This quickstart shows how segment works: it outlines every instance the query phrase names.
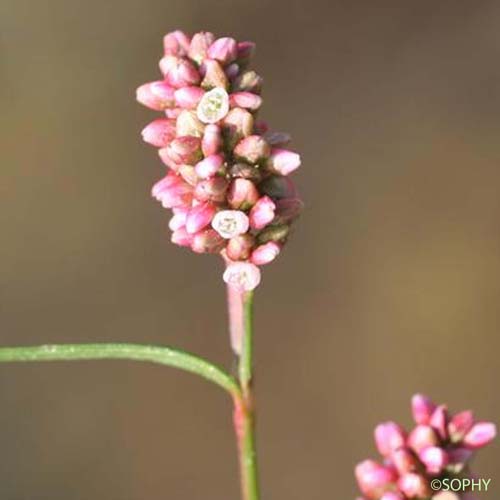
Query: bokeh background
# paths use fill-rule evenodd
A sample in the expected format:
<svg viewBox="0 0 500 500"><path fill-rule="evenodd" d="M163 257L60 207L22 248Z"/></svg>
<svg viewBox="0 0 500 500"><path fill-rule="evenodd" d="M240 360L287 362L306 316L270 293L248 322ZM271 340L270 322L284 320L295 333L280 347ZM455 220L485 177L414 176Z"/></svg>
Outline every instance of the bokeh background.
<svg viewBox="0 0 500 500"><path fill-rule="evenodd" d="M230 366L220 262L213 256L200 257L170 244L166 226L168 215L149 195L149 188L163 171L154 149L142 143L138 132L156 115L133 102L135 87L157 77L163 33L179 27L191 32L204 29L258 42L255 68L266 78L264 115L276 129L290 130L304 162L296 178L308 206L284 255L266 271L256 298L259 443L264 499L350 499L356 495L352 469L356 461L375 454L371 430L379 420L394 419L409 425L409 398L414 391L424 391L456 410L472 407L484 419L498 420L500 259L500 125L500 3L493 1L390 1L90 0L0 1L1 151L0 339L2 345L89 341L124 341L174 344ZM0 366L0 497L7 500L59 500L238 499L237 467L230 418L230 402L223 392L190 375L155 366L118 362ZM484 499L499 498L500 446L494 445L480 453L475 469L493 484Z"/></svg>

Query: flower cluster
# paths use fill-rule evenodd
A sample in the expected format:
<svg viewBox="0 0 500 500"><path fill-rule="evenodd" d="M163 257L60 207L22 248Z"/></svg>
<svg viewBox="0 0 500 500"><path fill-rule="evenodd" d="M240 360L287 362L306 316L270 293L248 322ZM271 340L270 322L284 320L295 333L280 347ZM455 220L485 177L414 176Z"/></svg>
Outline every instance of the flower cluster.
<svg viewBox="0 0 500 500"><path fill-rule="evenodd" d="M355 473L359 487L364 497L357 500L395 500L418 499L449 500L472 499L469 493L436 492L431 487L432 479L470 478L469 462L475 451L491 442L496 437L496 426L489 422L476 422L471 411L464 411L451 416L444 405L435 405L428 397L418 394L412 398L412 411L416 426L408 433L395 422L386 422L377 426L374 434L377 448L383 458L383 464L367 459L356 466Z"/></svg>
<svg viewBox="0 0 500 500"><path fill-rule="evenodd" d="M152 194L163 206L174 211L169 226L172 232L171 241L199 253L220 253L226 261L225 281L241 290L251 290L260 283L259 266L269 263L276 258L287 238L291 223L299 214L302 204L293 183L287 176L301 165L299 155L284 148L291 138L285 133L270 132L266 123L255 118L262 103L261 92L262 78L247 66L255 47L252 42L238 42L230 37L217 38L210 32L198 32L191 38L180 30L166 35L164 39L164 55L159 64L164 79L142 85L137 90L137 100L149 108L165 112L165 117L154 120L142 130L143 140L159 149L159 156L168 168L167 175L153 186Z"/></svg>

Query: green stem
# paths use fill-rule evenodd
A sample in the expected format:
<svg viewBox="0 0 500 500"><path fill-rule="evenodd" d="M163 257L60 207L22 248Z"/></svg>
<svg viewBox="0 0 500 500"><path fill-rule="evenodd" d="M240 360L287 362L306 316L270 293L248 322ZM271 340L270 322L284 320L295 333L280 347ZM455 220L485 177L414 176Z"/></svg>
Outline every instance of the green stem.
<svg viewBox="0 0 500 500"><path fill-rule="evenodd" d="M243 500L260 500L257 467L257 459L255 441L255 424L254 401L252 389L253 367L253 292L248 292L242 295L243 305L243 316L244 331L241 354L239 362L239 379L243 394L241 400L235 400L235 426L238 442L242 492Z"/></svg>
<svg viewBox="0 0 500 500"><path fill-rule="evenodd" d="M198 375L218 385L230 393L234 399L241 399L241 391L236 380L220 368L205 360L189 353L167 347L159 346L121 343L113 344L99 343L95 344L76 344L46 345L30 347L6 347L0 348L0 362L17 362L67 360L90 360L113 359L131 360L151 362L181 369Z"/></svg>

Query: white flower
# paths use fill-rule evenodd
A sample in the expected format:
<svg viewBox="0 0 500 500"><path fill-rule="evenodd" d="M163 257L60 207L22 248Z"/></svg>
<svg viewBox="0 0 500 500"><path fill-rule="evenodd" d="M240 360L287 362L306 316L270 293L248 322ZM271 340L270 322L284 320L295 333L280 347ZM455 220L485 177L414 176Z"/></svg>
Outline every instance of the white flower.
<svg viewBox="0 0 500 500"><path fill-rule="evenodd" d="M228 265L223 275L224 282L240 291L250 291L254 289L259 285L261 278L261 274L259 269L256 265L246 262L236 262Z"/></svg>
<svg viewBox="0 0 500 500"><path fill-rule="evenodd" d="M210 124L217 122L226 116L229 110L229 96L225 89L217 87L204 94L197 107L197 117L204 123Z"/></svg>
<svg viewBox="0 0 500 500"><path fill-rule="evenodd" d="M246 233L249 227L249 221L248 217L244 212L237 210L224 210L217 212L212 221L212 226L223 238L228 239Z"/></svg>

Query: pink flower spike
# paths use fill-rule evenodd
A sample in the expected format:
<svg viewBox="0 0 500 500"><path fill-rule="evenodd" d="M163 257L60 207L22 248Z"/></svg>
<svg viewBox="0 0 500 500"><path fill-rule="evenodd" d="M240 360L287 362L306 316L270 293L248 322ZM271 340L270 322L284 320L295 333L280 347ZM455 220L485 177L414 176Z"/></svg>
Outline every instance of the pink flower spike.
<svg viewBox="0 0 500 500"><path fill-rule="evenodd" d="M193 234L199 231L209 225L214 215L216 210L214 206L210 202L206 202L198 205L192 208L189 212L187 216L186 223L186 229L189 234Z"/></svg>
<svg viewBox="0 0 500 500"><path fill-rule="evenodd" d="M448 432L447 428L448 424L448 420L447 409L445 405L439 405L434 411L431 416L429 423L438 433L438 434L442 440L446 440L448 437Z"/></svg>
<svg viewBox="0 0 500 500"><path fill-rule="evenodd" d="M200 32L195 34L192 38L188 54L190 58L195 60L199 65L207 55L208 47L214 42L215 38L214 34L210 32Z"/></svg>
<svg viewBox="0 0 500 500"><path fill-rule="evenodd" d="M229 206L234 209L247 210L255 204L259 198L259 193L253 182L247 179L241 178L237 178L231 182L227 195L227 201Z"/></svg>
<svg viewBox="0 0 500 500"><path fill-rule="evenodd" d="M377 500L386 492L392 489L392 484L396 477L394 471L377 463L372 460L365 460L357 465L355 468L355 475L361 492L370 500Z"/></svg>
<svg viewBox="0 0 500 500"><path fill-rule="evenodd" d="M262 103L262 99L259 95L248 92L235 92L230 95L230 107L238 107L248 109L254 111L260 107Z"/></svg>
<svg viewBox="0 0 500 500"><path fill-rule="evenodd" d="M381 454L386 457L390 455L392 451L404 446L406 437L402 428L397 424L393 422L387 422L380 424L376 427L374 432L376 445Z"/></svg>
<svg viewBox="0 0 500 500"><path fill-rule="evenodd" d="M189 48L190 44L190 40L188 36L183 32L179 30L166 34L163 41L164 43L164 52L166 55L183 56L187 55Z"/></svg>
<svg viewBox="0 0 500 500"><path fill-rule="evenodd" d="M241 292L254 290L258 286L261 280L261 276L259 268L253 264L245 262L236 262L234 263L229 263L223 275L223 280L231 287Z"/></svg>
<svg viewBox="0 0 500 500"><path fill-rule="evenodd" d="M273 148L270 156L267 162L267 166L270 171L277 173L284 176L288 175L299 167L301 163L300 156L296 153L285 149Z"/></svg>
<svg viewBox="0 0 500 500"><path fill-rule="evenodd" d="M427 472L431 474L437 474L441 473L448 463L448 455L443 449L439 447L432 446L422 449L419 454L419 458L426 467Z"/></svg>
<svg viewBox="0 0 500 500"><path fill-rule="evenodd" d="M216 175L221 169L224 163L224 159L223 155L219 154L213 154L208 156L196 164L195 168L197 176L203 179L207 179Z"/></svg>
<svg viewBox="0 0 500 500"><path fill-rule="evenodd" d="M247 232L249 225L249 221L247 215L243 212L236 210L224 210L217 212L212 221L212 227L224 238L229 239L233 237Z"/></svg>
<svg viewBox="0 0 500 500"><path fill-rule="evenodd" d="M276 205L273 201L269 196L262 196L257 202L251 210L249 214L250 224L253 229L261 229L274 220L275 214Z"/></svg>
<svg viewBox="0 0 500 500"><path fill-rule="evenodd" d="M202 151L204 156L208 157L217 153L221 150L222 144L222 140L221 131L219 126L214 124L208 124L205 128L204 134L202 140Z"/></svg>
<svg viewBox="0 0 500 500"><path fill-rule="evenodd" d="M273 241L264 244L257 247L252 253L250 258L251 262L257 265L264 265L269 263L273 261L280 254L281 248L279 244Z"/></svg>
<svg viewBox="0 0 500 500"><path fill-rule="evenodd" d="M173 232L171 236L171 242L177 245L187 247L185 246L190 246L192 241L192 235L188 234L185 228L183 227Z"/></svg>
<svg viewBox="0 0 500 500"><path fill-rule="evenodd" d="M150 123L142 130L141 134L144 141L156 147L164 147L170 143L174 139L176 134L175 125L175 121L166 118L164 119L157 119Z"/></svg>
<svg viewBox="0 0 500 500"><path fill-rule="evenodd" d="M175 105L174 92L174 88L169 86L165 81L156 81L154 82L146 83L137 88L136 93L137 101L149 108L154 110L161 111Z"/></svg>
<svg viewBox="0 0 500 500"><path fill-rule="evenodd" d="M490 422L476 422L463 438L463 444L467 447L473 449L477 449L485 446L491 442L497 435L496 425Z"/></svg>
<svg viewBox="0 0 500 500"><path fill-rule="evenodd" d="M208 49L207 54L209 58L217 60L224 65L226 65L232 62L236 59L237 55L237 42L232 38L228 37L224 37L216 40L212 43Z"/></svg>
<svg viewBox="0 0 500 500"><path fill-rule="evenodd" d="M413 417L416 423L426 425L428 424L436 406L427 396L420 394L415 394L412 398L412 403L411 401Z"/></svg>
<svg viewBox="0 0 500 500"><path fill-rule="evenodd" d="M175 101L180 108L189 109L195 109L206 92L198 86L189 86L177 89L174 93Z"/></svg>

